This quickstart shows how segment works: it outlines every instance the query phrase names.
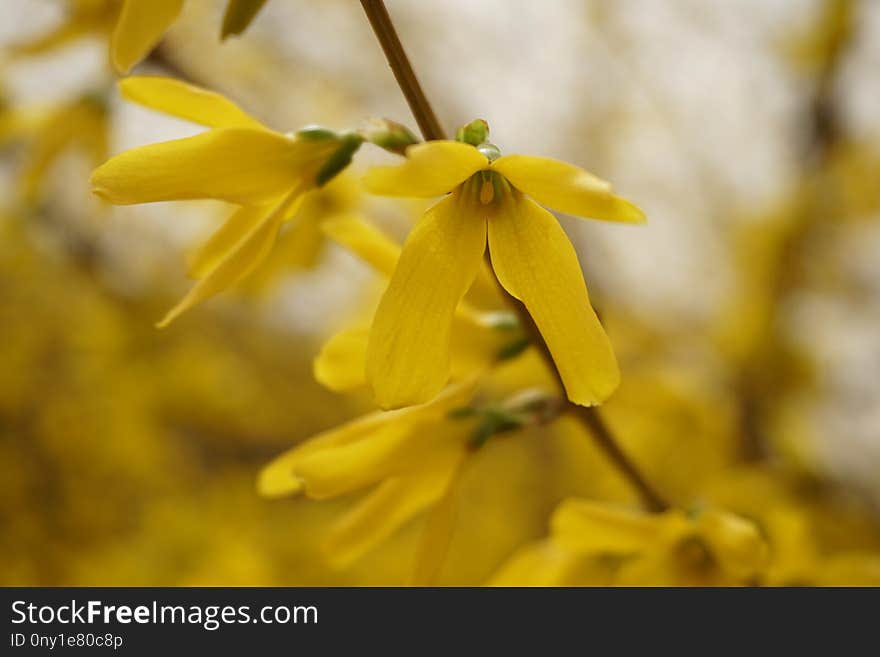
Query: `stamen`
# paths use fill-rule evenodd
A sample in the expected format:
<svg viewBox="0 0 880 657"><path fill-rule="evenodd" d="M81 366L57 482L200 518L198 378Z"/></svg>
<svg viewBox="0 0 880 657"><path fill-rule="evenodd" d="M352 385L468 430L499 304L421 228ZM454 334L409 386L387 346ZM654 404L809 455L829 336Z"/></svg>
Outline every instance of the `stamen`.
<svg viewBox="0 0 880 657"><path fill-rule="evenodd" d="M495 192L493 180L489 179L483 179L480 191L480 200L482 204L487 205L493 201Z"/></svg>

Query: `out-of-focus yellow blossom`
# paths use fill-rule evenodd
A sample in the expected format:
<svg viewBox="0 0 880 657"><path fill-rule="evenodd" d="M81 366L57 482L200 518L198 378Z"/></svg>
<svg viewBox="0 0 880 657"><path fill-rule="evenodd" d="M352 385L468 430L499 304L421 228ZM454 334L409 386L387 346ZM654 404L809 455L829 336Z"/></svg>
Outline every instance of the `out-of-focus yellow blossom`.
<svg viewBox="0 0 880 657"><path fill-rule="evenodd" d="M373 487L337 522L326 542L328 559L340 568L349 565L416 515L428 510L415 568L414 582L431 582L442 565L453 529L458 499L457 486L470 455L496 434L510 435L519 429L542 422L550 399L545 392L552 384L548 376L542 376L540 361L534 353L498 367L482 380L472 379L448 386L440 395L427 404L368 415L307 440L269 464L260 475L258 488L262 495L273 497L302 493L313 499L322 500ZM525 385L533 386L523 393Z"/></svg>
<svg viewBox="0 0 880 657"><path fill-rule="evenodd" d="M451 410L467 403L475 390L471 385L451 389L429 404L389 413L378 412L313 437L277 459L264 469L259 479L259 490L264 495L272 497L302 493L314 499L326 499L373 486L372 490L339 520L328 540L328 556L339 566L347 565L383 540L406 521L437 502L449 486L464 455L471 426L448 415Z"/></svg>
<svg viewBox="0 0 880 657"><path fill-rule="evenodd" d="M545 543L526 547L513 557L491 581L496 585L554 585L601 584L656 586L750 585L757 582L768 562L768 548L757 527L752 523L735 515L715 509L698 510L688 514L676 508L656 515L586 500L571 499L561 503L551 518L551 538ZM595 582L582 581L585 575L597 577ZM518 580L524 573L527 577L526 583Z"/></svg>
<svg viewBox="0 0 880 657"><path fill-rule="evenodd" d="M785 45L789 55L793 62L809 72L821 74L823 68L828 66L843 50L851 39L856 19L855 0L821 0L817 17L810 29Z"/></svg>
<svg viewBox="0 0 880 657"><path fill-rule="evenodd" d="M126 74L158 44L166 30L173 24L180 14L185 4L185 0L123 0L122 8L111 38L111 59L116 70L121 74ZM221 33L222 38L243 32L262 7L266 0L228 0Z"/></svg>
<svg viewBox="0 0 880 657"><path fill-rule="evenodd" d="M772 586L829 586L880 585L880 533L872 510L856 500L843 497L801 473L776 467L752 465L732 469L706 487L701 497L712 504L719 504L751 520L760 526L770 546L770 561L762 582Z"/></svg>
<svg viewBox="0 0 880 657"><path fill-rule="evenodd" d="M367 376L380 407L393 408L425 402L438 393L448 379L450 335L455 308L471 285L480 268L487 242L494 270L505 290L525 304L547 343L564 382L570 400L583 406L603 402L619 384L619 373L610 342L591 306L576 253L557 220L535 200L563 212L613 221L642 222L645 215L631 203L612 194L609 184L574 166L546 158L515 155L500 157L496 147L449 141L434 141L409 147L403 165L373 168L364 179L369 190L382 195L428 197L449 194L428 211L406 241L399 263L377 311L367 352Z"/></svg>
<svg viewBox="0 0 880 657"><path fill-rule="evenodd" d="M53 107L42 108L26 107L3 107L0 111L0 145L21 145L20 166L20 193L22 201L32 204L38 202L43 183L54 165L61 156L72 150L83 153L92 167L106 160L108 153L108 113L106 100L101 92L86 93L70 102Z"/></svg>
<svg viewBox="0 0 880 657"><path fill-rule="evenodd" d="M275 248L247 279L246 286L251 291L265 291L281 279L286 272L312 268L318 264L327 242L326 232L322 227L329 222L362 222L360 210L362 191L357 181L342 173L325 185L305 196L297 212L296 221L287 223L281 230Z"/></svg>
<svg viewBox="0 0 880 657"><path fill-rule="evenodd" d="M53 29L36 39L15 46L12 51L17 54L28 55L42 54L63 46L74 40L87 36L109 34L119 15L120 0L65 0L65 16Z"/></svg>
<svg viewBox="0 0 880 657"><path fill-rule="evenodd" d="M223 290L252 272L268 255L283 224L294 219L304 196L340 172L347 164L353 151L361 144L361 138L320 129L302 131L292 136L271 131L223 96L173 79L150 77L130 77L119 83L123 96L151 108L210 127L209 131L192 137L135 148L115 156L92 173L92 189L97 195L114 204L133 204L186 199L218 199L242 205L191 258L189 271L199 282L158 324L164 327L188 309Z"/></svg>

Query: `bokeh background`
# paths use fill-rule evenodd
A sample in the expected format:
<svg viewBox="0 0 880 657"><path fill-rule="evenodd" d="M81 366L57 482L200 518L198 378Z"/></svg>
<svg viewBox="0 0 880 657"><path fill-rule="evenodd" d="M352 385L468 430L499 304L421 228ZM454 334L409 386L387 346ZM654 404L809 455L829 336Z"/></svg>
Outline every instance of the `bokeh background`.
<svg viewBox="0 0 880 657"><path fill-rule="evenodd" d="M746 514L776 503L800 523L792 533L807 582L832 555L869 555L856 577L837 562L836 583L880 577L880 215L880 2L829 0L482 0L388 0L389 10L446 130L485 117L501 150L557 157L595 172L647 210L649 225L632 227L561 218L580 254L588 284L621 360L624 383L606 409L627 447L661 489L681 504L716 499ZM0 4L0 455L0 583L7 585L395 584L405 582L418 532L417 521L347 570L332 570L321 553L322 533L348 501L261 500L253 484L261 466L294 443L370 408L367 397L332 395L312 380L311 361L324 338L374 298L379 283L358 260L329 244L308 264L291 247L251 282L192 311L164 332L152 326L187 288L184 255L222 221L226 208L211 202L109 208L90 195L87 176L108 152L195 133L198 128L121 101L107 60L107 22L80 22L76 36L57 44L39 43L78 9L103 3L58 0L8 0ZM342 129L372 115L414 124L357 1L270 0L244 36L218 44L221 1L188 0L183 16L138 71L182 77L223 92L271 126L285 132L315 122ZM590 443L534 431L524 439L489 445L468 474L463 513L441 583L481 584L518 545L546 534L548 512L566 495L628 500L629 492ZM362 211L391 234L402 237L423 206L364 198ZM384 157L370 150L357 166Z"/></svg>

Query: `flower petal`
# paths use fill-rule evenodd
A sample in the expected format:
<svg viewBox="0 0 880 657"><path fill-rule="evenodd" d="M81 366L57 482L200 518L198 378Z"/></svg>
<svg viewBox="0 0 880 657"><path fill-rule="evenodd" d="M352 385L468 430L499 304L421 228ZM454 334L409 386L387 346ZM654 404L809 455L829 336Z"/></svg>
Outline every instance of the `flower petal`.
<svg viewBox="0 0 880 657"><path fill-rule="evenodd" d="M678 523L683 520L677 513L648 514L607 504L577 499L569 499L562 502L553 513L551 520L552 542L564 548L586 554L626 554L637 553L650 547L661 548L656 543L668 522Z"/></svg>
<svg viewBox="0 0 880 657"><path fill-rule="evenodd" d="M365 366L367 345L370 329L368 325L344 329L332 336L322 347L313 364L313 374L320 384L335 392L344 392L353 390L366 384Z"/></svg>
<svg viewBox="0 0 880 657"><path fill-rule="evenodd" d="M244 204L265 202L289 190L305 177L313 177L316 165L331 154L338 144L334 140L316 141L295 140L270 131L242 128L215 129L192 137L138 147L117 155L94 171L91 180L94 193L114 204L133 204L172 200L211 198Z"/></svg>
<svg viewBox="0 0 880 657"><path fill-rule="evenodd" d="M507 587L538 587L565 586L570 584L570 574L582 562L582 557L573 551L560 548L550 541L546 540L519 548L501 567L487 583L488 586Z"/></svg>
<svg viewBox="0 0 880 657"><path fill-rule="evenodd" d="M609 397L619 384L619 372L611 344L590 304L587 291L575 251L555 217L532 201L513 189L512 195L502 199L488 221L488 240L493 267L503 287L526 306L547 344L565 386L568 397L572 402L587 406L602 402Z"/></svg>
<svg viewBox="0 0 880 657"><path fill-rule="evenodd" d="M381 273L391 276L397 263L400 253L400 246L375 227L354 214L344 214L321 222L321 229L331 239L354 253Z"/></svg>
<svg viewBox="0 0 880 657"><path fill-rule="evenodd" d="M440 140L409 146L406 151L406 161L400 165L376 167L369 170L364 179L367 189L374 194L392 196L429 197L442 195L448 193L476 172L489 166L487 158L471 145L453 141Z"/></svg>
<svg viewBox="0 0 880 657"><path fill-rule="evenodd" d="M267 497L278 497L298 493L303 490L303 481L294 472L301 460L322 450L368 438L380 436L386 431L396 432L395 424L406 424L411 420L414 409L405 409L401 411L387 413L379 412L368 415L339 426L309 439L289 450L275 459L263 468L259 475L257 487L260 494Z"/></svg>
<svg viewBox="0 0 880 657"><path fill-rule="evenodd" d="M458 451L448 450L448 454L437 456L422 468L401 476L390 478L381 484L338 521L328 537L325 545L329 560L337 567L345 567L387 538L406 522L438 500L446 489L455 467Z"/></svg>
<svg viewBox="0 0 880 657"><path fill-rule="evenodd" d="M235 104L222 95L172 78L155 76L131 76L119 81L120 94L126 99L152 109L202 125L215 128L234 127L265 128L260 122L250 116Z"/></svg>
<svg viewBox="0 0 880 657"><path fill-rule="evenodd" d="M706 510L696 520L700 532L712 549L722 568L736 577L749 578L767 566L769 559L768 547L755 524L750 521L730 513L714 510Z"/></svg>
<svg viewBox="0 0 880 657"><path fill-rule="evenodd" d="M302 457L294 468L294 473L303 483L306 495L313 499L326 499L354 491L392 476L399 475L420 467L426 462L433 462L453 444L460 446L465 445L465 434L469 427L463 423L454 423L433 413L433 417L426 414L408 418L407 421L390 423L380 432L360 440L341 445L327 447Z"/></svg>
<svg viewBox="0 0 880 657"><path fill-rule="evenodd" d="M554 159L521 155L508 155L500 158L491 164L492 168L500 173L516 188L532 197L539 203L559 211L578 216L617 222L640 223L645 222L645 216L641 209L628 201L612 193L610 184L577 167Z"/></svg>
<svg viewBox="0 0 880 657"><path fill-rule="evenodd" d="M249 228L219 261L157 325L160 329L165 327L187 310L231 286L252 271L267 255L275 242L280 226L291 207L297 202L301 194L298 190L294 190L273 210Z"/></svg>
<svg viewBox="0 0 880 657"><path fill-rule="evenodd" d="M468 452L462 448L441 497L428 514L420 540L420 544L410 584L414 586L428 586L433 585L447 555L454 531L460 495L459 494Z"/></svg>
<svg viewBox="0 0 880 657"><path fill-rule="evenodd" d="M462 199L457 191L429 209L406 241L400 259L375 315L367 351L367 379L373 388L377 403L385 409L427 402L442 389L449 376L451 330L455 309L476 276L486 244L486 222L471 203Z"/></svg>
<svg viewBox="0 0 880 657"><path fill-rule="evenodd" d="M231 215L218 230L214 232L208 240L191 254L188 259L188 273L191 278L200 279L208 275L239 241L241 237L249 232L277 206L277 201L275 205L270 204L249 206L242 206Z"/></svg>
<svg viewBox="0 0 880 657"><path fill-rule="evenodd" d="M363 441L382 440L382 436L388 432L397 433L400 427L407 429L418 423L436 421L446 416L449 410L465 403L473 393L477 381L473 380L468 382L450 386L432 403L389 412L375 412L334 428L307 440L286 452L264 467L259 476L258 490L262 496L275 497L301 492L304 482L295 472L304 459L322 451Z"/></svg>
<svg viewBox="0 0 880 657"><path fill-rule="evenodd" d="M178 16L184 4L184 0L125 0L111 39L111 59L116 70L121 74L125 74L157 45L163 34Z"/></svg>

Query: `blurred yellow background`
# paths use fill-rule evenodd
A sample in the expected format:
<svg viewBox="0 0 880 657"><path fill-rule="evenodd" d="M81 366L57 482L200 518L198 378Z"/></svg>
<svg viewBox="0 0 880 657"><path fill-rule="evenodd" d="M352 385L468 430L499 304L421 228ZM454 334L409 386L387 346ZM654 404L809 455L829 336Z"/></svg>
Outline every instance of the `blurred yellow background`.
<svg viewBox="0 0 880 657"><path fill-rule="evenodd" d="M653 482L680 504L718 503L754 519L777 540L776 583L880 583L880 110L880 2L831 0L554 0L539 3L522 0L387 2L423 84L448 131L479 116L491 123L492 141L505 150L561 158L595 172L645 209L650 221L644 228L563 219L621 363L623 386L607 405L609 419ZM88 175L104 158L129 147L196 133L195 127L122 101L107 59L108 2L13 0L0 5L0 512L3 585L227 585L402 584L411 568L418 520L347 570L333 569L322 556L321 539L333 517L352 501L262 500L255 491L256 474L266 462L298 441L371 408L367 397L334 395L313 382L311 361L326 336L353 316L379 291L369 269L334 245L321 246L317 267L306 268L294 245L254 279L159 331L153 325L187 287L184 255L223 219L221 203L171 203L111 208L89 194ZM244 36L218 43L221 1L188 0L181 18L138 72L178 76L220 91L282 133L315 122L342 129L372 115L414 124L358 4L350 0L270 0ZM569 495L630 502L632 494L587 439L564 424L551 430L531 429L522 440L490 442L467 473L460 521L440 584L483 584L520 545L546 535L549 511ZM424 205L365 198L364 212L391 234L402 238ZM60 42L39 42L73 17L74 35ZM372 148L357 166L389 157Z"/></svg>

